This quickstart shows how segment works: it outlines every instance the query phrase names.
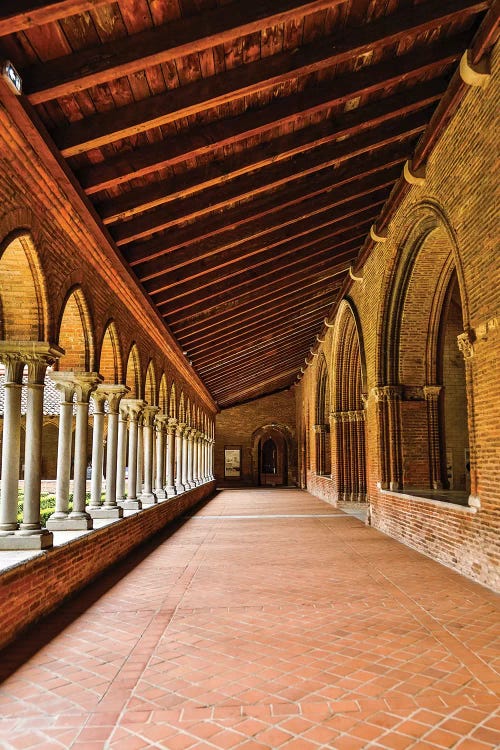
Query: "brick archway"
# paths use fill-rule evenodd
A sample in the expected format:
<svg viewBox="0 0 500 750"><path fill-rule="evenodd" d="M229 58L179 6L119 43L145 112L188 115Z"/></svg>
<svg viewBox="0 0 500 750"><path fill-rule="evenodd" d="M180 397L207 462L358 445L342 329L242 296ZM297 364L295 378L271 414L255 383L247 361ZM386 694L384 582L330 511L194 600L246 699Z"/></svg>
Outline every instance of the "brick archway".
<svg viewBox="0 0 500 750"><path fill-rule="evenodd" d="M256 486L263 484L273 486L280 486L289 484L289 468L292 457L292 442L290 433L287 427L283 425L273 424L269 424L261 427L254 432L252 436L251 461L252 465L252 483ZM266 477L262 477L262 449L265 441L270 439L273 440L277 450L276 461L276 474L274 478L270 476Z"/></svg>

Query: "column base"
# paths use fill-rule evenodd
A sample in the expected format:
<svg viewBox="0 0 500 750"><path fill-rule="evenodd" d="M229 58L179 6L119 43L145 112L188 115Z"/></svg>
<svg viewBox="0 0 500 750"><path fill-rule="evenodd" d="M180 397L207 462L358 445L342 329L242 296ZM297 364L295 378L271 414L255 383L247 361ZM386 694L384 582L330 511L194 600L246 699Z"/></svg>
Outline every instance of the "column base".
<svg viewBox="0 0 500 750"><path fill-rule="evenodd" d="M4 551L25 550L40 550L49 548L53 546L53 534L43 529L42 533L25 536L16 534L0 537L0 550Z"/></svg>
<svg viewBox="0 0 500 750"><path fill-rule="evenodd" d="M72 518L68 516L65 518L49 518L46 523L46 528L51 531L88 530L93 528L92 518Z"/></svg>
<svg viewBox="0 0 500 750"><path fill-rule="evenodd" d="M166 499L167 496L165 491L162 487L161 489L155 489L155 494L158 501Z"/></svg>
<svg viewBox="0 0 500 750"><path fill-rule="evenodd" d="M197 485L193 482L188 482L187 485L187 489L194 489Z"/></svg>
<svg viewBox="0 0 500 750"><path fill-rule="evenodd" d="M98 508L87 508L87 510L93 519L112 518L123 518L123 508L116 506L107 506L103 505Z"/></svg>
<svg viewBox="0 0 500 750"><path fill-rule="evenodd" d="M129 499L124 499L120 504L123 510L137 510L142 509L142 504L141 500L137 499L133 500L134 499L127 500Z"/></svg>
<svg viewBox="0 0 500 750"><path fill-rule="evenodd" d="M175 497L178 493L177 494L177 489L173 486L167 486L165 489L166 494L167 498L170 498Z"/></svg>
<svg viewBox="0 0 500 750"><path fill-rule="evenodd" d="M143 494L141 495L141 499L142 503L149 504L155 504L157 503L157 499L154 493Z"/></svg>
<svg viewBox="0 0 500 750"><path fill-rule="evenodd" d="M390 481L389 484L389 490L394 491L401 491L403 488L401 483L397 481Z"/></svg>
<svg viewBox="0 0 500 750"><path fill-rule="evenodd" d="M180 494L184 492L186 488L185 487L183 484L176 484L175 486L176 494Z"/></svg>

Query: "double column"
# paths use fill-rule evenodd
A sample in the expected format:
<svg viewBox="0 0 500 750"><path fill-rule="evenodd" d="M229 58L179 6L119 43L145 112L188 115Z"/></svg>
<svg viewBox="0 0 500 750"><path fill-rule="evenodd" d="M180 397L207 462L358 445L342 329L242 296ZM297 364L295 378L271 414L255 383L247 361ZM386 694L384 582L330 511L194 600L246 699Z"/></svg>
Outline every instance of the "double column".
<svg viewBox="0 0 500 750"><path fill-rule="evenodd" d="M116 497L117 492L118 427L120 402L129 390L126 386L114 384L99 384L92 395L94 406L92 468L91 501L87 510L92 518L119 518L123 516L123 510L117 503ZM104 503L101 504L104 443L104 421L105 417L104 406L106 401L108 405L107 424L105 493Z"/></svg>
<svg viewBox="0 0 500 750"><path fill-rule="evenodd" d="M166 426L168 417L164 414L160 412L155 414L154 424L156 432L156 459L155 486L154 493L158 501L167 498L165 487L166 483L166 471L167 467L166 454Z"/></svg>
<svg viewBox="0 0 500 750"><path fill-rule="evenodd" d="M0 512L0 549L42 549L52 545L53 539L51 532L41 528L40 512L42 438L44 380L47 367L55 362L64 352L60 349L45 342L0 342L0 359L5 365L5 391ZM27 391L24 490L23 514L21 524L17 521L20 468L21 398L24 366L28 368Z"/></svg>
<svg viewBox="0 0 500 750"><path fill-rule="evenodd" d="M401 428L401 407L402 387L398 385L377 386L372 391L376 401L377 415L378 439L380 455L379 470L380 476L379 485L381 489L401 490L403 486L402 475Z"/></svg>
<svg viewBox="0 0 500 750"><path fill-rule="evenodd" d="M142 503L137 493L138 463L138 452L139 420L146 405L142 399L123 399L120 405L119 440L119 467L121 474L118 481L118 503L126 510L137 510L142 508ZM125 498L125 470L128 466L128 475L126 484L127 494ZM126 457L127 434L127 423L128 425L128 461Z"/></svg>
<svg viewBox="0 0 500 750"><path fill-rule="evenodd" d="M143 446L144 485L141 497L142 502L148 504L157 503L157 498L153 491L153 471L154 439L154 431L155 417L159 411L158 407L149 405L144 407L142 418Z"/></svg>

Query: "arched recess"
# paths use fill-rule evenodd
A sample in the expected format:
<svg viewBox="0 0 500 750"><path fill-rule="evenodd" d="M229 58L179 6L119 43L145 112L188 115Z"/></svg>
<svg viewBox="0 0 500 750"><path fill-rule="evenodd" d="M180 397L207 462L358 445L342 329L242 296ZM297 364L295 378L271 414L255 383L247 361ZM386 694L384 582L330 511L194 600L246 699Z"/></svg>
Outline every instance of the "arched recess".
<svg viewBox="0 0 500 750"><path fill-rule="evenodd" d="M82 372L90 372L95 370L95 351L93 327L88 305L84 293L80 287L75 287L69 292L62 310L59 327L58 338L58 344L66 352L59 361L59 369L67 371Z"/></svg>
<svg viewBox="0 0 500 750"><path fill-rule="evenodd" d="M437 499L450 499L466 504L471 485L467 393L472 391L472 379L459 348L459 340L468 339L469 316L461 263L454 234L441 210L431 203L418 205L413 223L402 240L398 263L394 271L383 319L381 357L379 371L381 386L376 389L380 442L380 485L395 490L438 491ZM452 490L456 495L448 497L443 490Z"/></svg>
<svg viewBox="0 0 500 750"><path fill-rule="evenodd" d="M141 373L140 355L136 344L134 343L131 347L128 358L126 373L126 385L130 388L130 392L127 394L127 398L138 399L142 398Z"/></svg>
<svg viewBox="0 0 500 750"><path fill-rule="evenodd" d="M352 300L345 298L339 306L334 332L333 369L335 376L333 391L333 416L334 478L337 497L339 501L356 502L367 502L366 439L366 426L364 405L366 373L362 338L358 315Z"/></svg>
<svg viewBox="0 0 500 750"><path fill-rule="evenodd" d="M293 440L289 429L285 425L275 424L267 424L256 430L252 435L251 445L252 473L252 483L257 486L285 486L289 484L289 469L293 461Z"/></svg>
<svg viewBox="0 0 500 750"><path fill-rule="evenodd" d="M48 337L48 310L46 286L44 276L31 234L26 230L20 230L8 235L0 245L0 339L16 341L45 341Z"/></svg>
<svg viewBox="0 0 500 750"><path fill-rule="evenodd" d="M330 416L330 383L328 370L325 357L322 352L319 357L316 386L315 424L314 426L316 450L316 474L331 476Z"/></svg>
<svg viewBox="0 0 500 750"><path fill-rule="evenodd" d="M172 383L170 394L168 416L173 419L177 419L178 412L177 407L176 392L176 388L175 383Z"/></svg>
<svg viewBox="0 0 500 750"><path fill-rule="evenodd" d="M179 414L178 418L180 423L185 423L186 421L186 416L185 399L184 394L185 393L181 392L179 403Z"/></svg>
<svg viewBox="0 0 500 750"><path fill-rule="evenodd" d="M163 373L160 381L159 392L159 398L158 405L161 413L166 415L168 412L168 390L166 374Z"/></svg>
<svg viewBox="0 0 500 750"><path fill-rule="evenodd" d="M186 413L185 420L188 426L192 427L193 426L192 417L192 412L191 405L189 397L188 396L186 403Z"/></svg>
<svg viewBox="0 0 500 750"><path fill-rule="evenodd" d="M110 321L106 327L103 337L100 350L100 358L98 372L102 374L106 383L117 384L121 384L123 376L122 353L117 329L114 322Z"/></svg>
<svg viewBox="0 0 500 750"><path fill-rule="evenodd" d="M152 406L157 406L157 397L156 374L153 361L151 360L148 365L146 373L145 385L144 394L144 398L147 403Z"/></svg>

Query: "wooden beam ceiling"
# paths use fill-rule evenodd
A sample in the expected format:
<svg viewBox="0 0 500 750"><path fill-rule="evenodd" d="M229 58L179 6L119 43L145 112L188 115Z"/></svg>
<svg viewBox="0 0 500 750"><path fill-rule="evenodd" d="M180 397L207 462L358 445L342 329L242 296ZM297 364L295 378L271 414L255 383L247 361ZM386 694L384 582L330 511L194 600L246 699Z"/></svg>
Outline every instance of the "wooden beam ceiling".
<svg viewBox="0 0 500 750"><path fill-rule="evenodd" d="M21 102L37 128L46 128L55 142L50 148L93 203L96 229L129 266L222 408L288 386L297 373L339 291L346 288L344 275L363 250L371 223L383 224L404 191L399 180L404 161L416 154L422 164L436 141L427 133L455 66L488 8L498 15L498 2L471 0L393 0L389 3L368 3L364 0L240 0L227 3L174 3L166 16L154 0L95 0L6 0L0 9L0 42L21 72L26 96Z"/></svg>

